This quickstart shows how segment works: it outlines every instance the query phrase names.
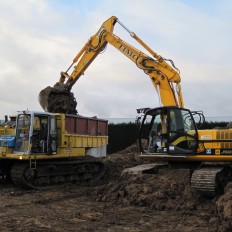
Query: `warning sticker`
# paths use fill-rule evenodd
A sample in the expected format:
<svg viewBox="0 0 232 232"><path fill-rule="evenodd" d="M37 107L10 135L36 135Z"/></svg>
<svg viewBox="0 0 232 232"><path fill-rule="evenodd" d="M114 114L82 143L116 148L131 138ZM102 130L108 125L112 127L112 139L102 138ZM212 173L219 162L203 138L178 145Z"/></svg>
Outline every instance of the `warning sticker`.
<svg viewBox="0 0 232 232"><path fill-rule="evenodd" d="M212 136L210 135L202 135L201 138L203 140L211 140L212 138Z"/></svg>

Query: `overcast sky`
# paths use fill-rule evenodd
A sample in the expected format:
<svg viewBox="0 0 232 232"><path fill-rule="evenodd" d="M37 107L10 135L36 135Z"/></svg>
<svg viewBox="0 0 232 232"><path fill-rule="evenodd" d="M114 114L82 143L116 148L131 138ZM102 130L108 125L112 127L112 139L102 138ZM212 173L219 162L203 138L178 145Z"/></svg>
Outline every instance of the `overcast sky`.
<svg viewBox="0 0 232 232"><path fill-rule="evenodd" d="M91 36L96 33L103 22L113 15L117 16L121 22L134 32L155 51L163 57L172 59L181 72L181 83L184 97L185 107L194 110L203 110L206 116L232 116L232 109L230 101L232 94L231 56L232 52L232 0L116 0L62 0L0 0L0 106L0 117L6 114L14 114L19 110L27 109L32 110L43 111L38 102L39 91L49 85L52 86L58 81L61 71L66 71L75 56ZM131 118L136 117L136 109L143 107L156 107L160 105L154 88L148 76L138 69L135 64L110 45L108 45L106 50L103 54L99 55L81 78L74 86L72 90L78 102L78 110L81 115L108 118L126 117ZM142 49L133 40L117 23L113 33L137 48Z"/></svg>

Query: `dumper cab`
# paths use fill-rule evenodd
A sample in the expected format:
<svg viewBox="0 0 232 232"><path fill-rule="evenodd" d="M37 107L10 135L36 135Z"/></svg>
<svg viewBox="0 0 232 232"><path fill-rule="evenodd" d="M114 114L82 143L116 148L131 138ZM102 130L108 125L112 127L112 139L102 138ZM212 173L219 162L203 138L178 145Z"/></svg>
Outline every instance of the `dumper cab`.
<svg viewBox="0 0 232 232"><path fill-rule="evenodd" d="M54 115L49 113L44 113L24 111L18 115L16 123L15 143L14 152L16 154L32 154L30 153L37 154L56 154L56 136L57 138L56 131L56 120Z"/></svg>

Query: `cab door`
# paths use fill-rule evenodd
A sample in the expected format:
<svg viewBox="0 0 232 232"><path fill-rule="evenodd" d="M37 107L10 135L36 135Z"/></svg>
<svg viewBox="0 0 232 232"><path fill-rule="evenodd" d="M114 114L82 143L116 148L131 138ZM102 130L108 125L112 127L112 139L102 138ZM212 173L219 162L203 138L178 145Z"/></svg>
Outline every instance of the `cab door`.
<svg viewBox="0 0 232 232"><path fill-rule="evenodd" d="M51 115L35 114L34 117L33 125L33 129L31 139L32 146L31 147L31 153L50 154L48 155L57 153L56 152L56 139L57 135L56 130L56 121L55 116Z"/></svg>
<svg viewBox="0 0 232 232"><path fill-rule="evenodd" d="M49 121L49 127L48 142L48 146L47 148L48 152L46 153L51 154L56 154L57 148L57 137L56 124L56 120L55 116L50 116Z"/></svg>
<svg viewBox="0 0 232 232"><path fill-rule="evenodd" d="M31 127L32 119L31 114L26 114L26 113L24 114L19 114L17 118L16 129L15 142L14 153L23 154L30 154L30 143Z"/></svg>
<svg viewBox="0 0 232 232"><path fill-rule="evenodd" d="M168 150L168 143L167 145L168 140L167 125L168 115L168 111L166 107L164 108L157 108L149 110L144 114L143 120L140 126L139 135L139 140L140 150L145 153L160 153L167 154Z"/></svg>
<svg viewBox="0 0 232 232"><path fill-rule="evenodd" d="M198 138L198 136L196 126L192 115L190 111L186 109L174 108L169 110L168 139L168 153L171 154L194 154L196 151L198 143L197 144Z"/></svg>

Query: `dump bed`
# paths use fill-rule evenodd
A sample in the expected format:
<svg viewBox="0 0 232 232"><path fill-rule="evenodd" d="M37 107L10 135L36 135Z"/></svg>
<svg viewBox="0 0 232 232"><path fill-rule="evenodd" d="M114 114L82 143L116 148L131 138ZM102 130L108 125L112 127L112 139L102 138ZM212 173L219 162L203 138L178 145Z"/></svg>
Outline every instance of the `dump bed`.
<svg viewBox="0 0 232 232"><path fill-rule="evenodd" d="M96 117L86 117L78 115L72 115L56 114L57 122L57 131L58 153L63 154L69 154L73 156L82 156L89 155L98 157L101 156L106 156L106 147L108 143L108 120L100 119Z"/></svg>
<svg viewBox="0 0 232 232"><path fill-rule="evenodd" d="M68 133L86 135L93 135L104 136L108 134L108 121L106 120L100 119L96 117L85 117L78 115L65 115L65 128Z"/></svg>

